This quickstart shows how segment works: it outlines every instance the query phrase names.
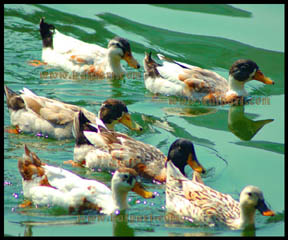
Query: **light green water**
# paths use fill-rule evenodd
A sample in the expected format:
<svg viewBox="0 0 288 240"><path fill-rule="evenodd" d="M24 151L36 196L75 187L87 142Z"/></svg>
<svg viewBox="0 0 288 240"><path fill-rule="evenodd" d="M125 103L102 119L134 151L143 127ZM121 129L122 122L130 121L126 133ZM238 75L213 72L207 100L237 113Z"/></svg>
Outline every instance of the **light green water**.
<svg viewBox="0 0 288 240"><path fill-rule="evenodd" d="M238 200L241 189L248 184L255 185L261 188L268 204L277 214L272 219L256 214L256 236L284 236L284 50L284 5L212 5L118 5L17 5L4 6L4 83L15 91L27 87L39 95L82 106L95 113L99 109L102 102L108 98L117 98L125 102L134 119L145 128L142 133L136 133L117 125L117 130L127 133L136 139L154 145L167 154L170 144L180 136L193 141L199 161L207 168L212 168L211 174L204 180L206 184L222 192L229 193ZM269 104L246 105L244 109L221 106L212 107L189 104L183 101L175 101L175 98L162 96L156 98L145 89L143 77L143 65L139 71L141 78L128 78L118 81L101 80L95 81L85 80L72 80L59 78L43 79L39 74L48 69L29 66L26 61L41 58L42 43L38 29L39 20L42 16L46 16L46 21L55 25L57 29L63 33L84 41L106 46L109 40L117 34L129 40L135 58L142 64L145 51L160 52L179 61L213 70L227 78L229 69L234 60L245 58L255 60L264 74L275 80L275 86L266 86L257 82L249 82L246 88L254 98L266 99ZM82 176L99 180L110 186L110 175L83 169L74 168L61 164L66 160L72 159L74 142L39 138L29 135L15 135L4 132L4 234L16 236L82 236L116 236L120 235L139 236L195 236L199 235L242 236L241 231L232 231L225 229L214 229L183 223L165 221L165 185L146 184L149 190L160 192L158 197L144 201L131 193L131 206L127 213L130 217L139 217L138 222L128 217L128 222L107 218L99 220L93 212L85 215L68 215L58 209L50 208L39 208L21 209L17 207L23 200L21 177L17 168L18 158L22 156L24 142L44 161L54 165L65 167ZM10 119L6 104L4 95L4 127L10 126ZM274 119L256 132L257 120ZM129 73L135 71L123 64ZM48 71L62 71L57 68ZM146 221L143 216L150 216Z"/></svg>

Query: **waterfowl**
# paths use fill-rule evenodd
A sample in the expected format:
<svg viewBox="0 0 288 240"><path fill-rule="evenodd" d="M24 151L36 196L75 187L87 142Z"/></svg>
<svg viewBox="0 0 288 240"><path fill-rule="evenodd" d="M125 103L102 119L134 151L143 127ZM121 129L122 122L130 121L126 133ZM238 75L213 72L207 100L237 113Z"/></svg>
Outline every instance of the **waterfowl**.
<svg viewBox="0 0 288 240"><path fill-rule="evenodd" d="M84 113L80 111L77 117L75 116L73 124L73 132L76 140L74 150L74 162L78 165L93 169L114 170L120 167L126 167L133 168L137 171L139 175L150 180L155 180L159 182L166 182L166 172L165 163L166 157L160 150L153 146L134 139L122 133L114 131L109 131L102 123L93 124L86 118ZM204 169L197 159L193 147L191 150L191 145L188 144L184 147L180 148L175 145L175 157L173 160L178 167L184 172L183 166L187 164L200 173L205 171Z"/></svg>
<svg viewBox="0 0 288 240"><path fill-rule="evenodd" d="M17 94L6 86L4 86L8 109L9 109L11 124L17 126L18 132L21 131L27 133L42 134L43 136L47 136L58 139L64 139L73 138L72 129L74 115L80 111L85 112L86 116L93 122L95 122L97 118L95 114L81 107L40 96L37 95L25 87L20 91L21 93ZM114 130L114 125L120 123L126 126L132 130L142 130L141 126L134 122L133 122L126 106L122 101L114 99L107 99L102 105L99 111L98 116L110 130Z"/></svg>
<svg viewBox="0 0 288 240"><path fill-rule="evenodd" d="M151 54L145 53L144 64L145 73L144 75L145 87L153 93L158 94L189 97L194 100L219 104L224 104L232 102L239 98L247 96L248 94L244 88L244 84L252 80L257 80L265 84L274 84L274 81L264 75L260 70L258 66L254 61L242 59L236 61L230 68L228 81L217 73L184 63L175 61L172 59L157 53L158 58L164 62L161 65L157 63L152 59Z"/></svg>
<svg viewBox="0 0 288 240"><path fill-rule="evenodd" d="M120 78L126 73L120 63L122 59L126 61L130 67L137 69L141 67L132 54L130 44L126 39L119 37L115 37L109 41L107 49L97 45L83 42L70 36L67 36L61 33L51 24L44 22L44 18L41 18L40 23L40 32L43 44L42 55L42 59L45 63L53 66L60 67L66 71L70 72L72 71L76 73L86 73L104 77ZM33 65L37 65L36 61Z"/></svg>
<svg viewBox="0 0 288 240"><path fill-rule="evenodd" d="M244 229L252 227L254 228L254 218L256 209L260 211L263 216L273 216L274 212L268 208L264 200L263 194L259 188L251 185L245 187L240 194L240 200L239 202L233 199L230 195L221 193L203 184L199 176L196 179L190 180L183 176L179 169L169 160L169 155L168 153L167 168L166 193L166 207L168 211L173 212L183 217L188 218L197 223L203 224L211 227L225 225L232 229ZM193 175L199 175L196 171Z"/></svg>
<svg viewBox="0 0 288 240"><path fill-rule="evenodd" d="M20 207L26 207L32 204L39 206L56 206L68 209L70 213L76 211L80 212L87 209L93 209L101 213L110 214L117 210L123 210L128 208L127 197L129 191L133 191L141 196L145 198L150 198L154 197L153 193L146 191L137 178L137 174L134 169L124 168L118 169L113 175L111 182L111 190L104 184L95 180L84 179L69 171L59 167L51 166L42 162L35 153L30 151L25 144L25 153L23 154L23 158L19 159L18 164L19 171L22 177L23 193L26 200Z"/></svg>

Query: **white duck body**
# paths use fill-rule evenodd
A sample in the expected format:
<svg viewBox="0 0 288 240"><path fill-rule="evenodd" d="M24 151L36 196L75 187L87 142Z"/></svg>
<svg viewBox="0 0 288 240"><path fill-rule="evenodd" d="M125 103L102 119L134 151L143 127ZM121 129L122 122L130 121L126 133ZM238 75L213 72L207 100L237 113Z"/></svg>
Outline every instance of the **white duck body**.
<svg viewBox="0 0 288 240"><path fill-rule="evenodd" d="M19 160L18 165L19 170L22 176L23 192L25 198L30 200L33 204L41 206L58 206L68 209L69 211L85 209L93 209L105 214L110 214L117 210L122 210L128 208L127 199L127 193L131 190L146 198L152 198L153 194L144 190L136 181L136 174L135 170L126 168L118 169L114 174L111 181L112 191L104 184L95 180L84 179L71 172L61 168L47 165L42 163L35 153L31 152L25 144L25 152L22 159Z"/></svg>
<svg viewBox="0 0 288 240"><path fill-rule="evenodd" d="M132 67L137 69L141 67L135 58L132 55L130 45L126 39L118 37L115 37L109 41L107 49L95 44L86 43L82 41L69 36L67 36L61 33L51 24L44 22L44 17L40 21L40 31L43 43L42 54L42 59L45 63L53 66L60 67L66 71L81 74L90 74L96 77L118 78L122 78L126 72L119 62L123 59ZM72 76L73 77L79 77L77 76Z"/></svg>
<svg viewBox="0 0 288 240"><path fill-rule="evenodd" d="M96 115L80 107L55 100L36 95L33 92L26 88L20 91L22 94L17 94L7 87L5 85L5 90L10 118L11 124L19 127L20 131L27 133L39 134L40 133L44 136L48 136L52 138L59 139L73 138L72 129L74 114L82 110L91 120L96 118Z"/></svg>
<svg viewBox="0 0 288 240"><path fill-rule="evenodd" d="M203 69L199 67L180 62L175 61L164 56L160 54L157 54L158 58L163 61L161 65L154 62L154 65L152 62L151 56L146 55L144 62L144 67L146 71L144 79L145 86L149 91L169 96L183 96L188 97L192 99L201 99L205 96L211 91L215 92L226 91L227 89L227 80L218 74L208 70ZM209 85L209 91L207 89L207 85ZM189 74L192 78L188 77ZM183 76L183 79L180 77ZM215 82L217 81L218 85Z"/></svg>
<svg viewBox="0 0 288 240"><path fill-rule="evenodd" d="M107 60L107 49L97 45L93 44L86 43L82 41L69 36L64 35L55 29L55 33L53 35L53 49L49 47L42 49L42 60L50 65L63 68L66 71L71 72L82 73L88 70L91 65L99 66ZM126 71L119 65L117 69L119 73L123 73ZM111 67L108 64L104 70L105 72L112 71ZM77 56L77 59L73 58L73 56ZM77 60L82 59L83 62Z"/></svg>
<svg viewBox="0 0 288 240"><path fill-rule="evenodd" d="M24 197L31 200L35 205L44 206L58 206L69 210L72 208L76 209L83 205L83 200L88 201L98 206L106 206L101 211L101 213L109 214L113 212L114 208L113 209L114 204L112 198L112 192L107 186L102 183L92 180L84 179L64 169L57 167L46 165L42 165L46 175L40 177L36 176L33 180L29 181L22 179ZM48 186L39 186L39 182L47 175L48 181L52 187Z"/></svg>

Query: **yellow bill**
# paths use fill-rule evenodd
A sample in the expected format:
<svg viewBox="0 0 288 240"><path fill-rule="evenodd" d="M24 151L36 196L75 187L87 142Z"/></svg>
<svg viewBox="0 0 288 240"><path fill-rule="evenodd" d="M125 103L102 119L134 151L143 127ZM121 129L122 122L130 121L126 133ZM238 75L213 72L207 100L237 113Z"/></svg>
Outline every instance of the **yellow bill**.
<svg viewBox="0 0 288 240"><path fill-rule="evenodd" d="M188 157L188 158L187 162L190 167L195 171L199 173L205 173L206 170L204 168L198 161L195 155L194 159L192 153L190 153Z"/></svg>
<svg viewBox="0 0 288 240"><path fill-rule="evenodd" d="M136 193L144 198L153 198L155 197L153 193L145 190L142 185L138 182L136 182L134 187L133 187L132 191Z"/></svg>
<svg viewBox="0 0 288 240"><path fill-rule="evenodd" d="M125 126L132 130L141 131L144 129L138 124L131 119L131 115L128 113L124 113L122 117L119 121L121 123Z"/></svg>
<svg viewBox="0 0 288 240"><path fill-rule="evenodd" d="M259 81L265 84L269 84L270 85L274 84L274 81L273 81L269 78L264 75L260 70L257 70L253 78L254 79Z"/></svg>
<svg viewBox="0 0 288 240"><path fill-rule="evenodd" d="M128 64L129 66L134 68L136 69L140 68L140 65L137 61L132 55L131 52L126 52L123 58Z"/></svg>

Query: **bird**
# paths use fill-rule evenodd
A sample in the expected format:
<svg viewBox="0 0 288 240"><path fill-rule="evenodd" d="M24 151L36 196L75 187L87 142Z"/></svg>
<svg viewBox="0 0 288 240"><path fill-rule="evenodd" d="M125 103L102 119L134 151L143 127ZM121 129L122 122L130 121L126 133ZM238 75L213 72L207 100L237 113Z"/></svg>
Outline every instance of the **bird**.
<svg viewBox="0 0 288 240"><path fill-rule="evenodd" d="M176 96L187 97L193 100L213 104L226 104L247 97L248 94L244 88L244 84L252 80L256 80L269 85L274 84L274 81L264 75L254 61L246 59L240 59L234 62L230 68L228 81L218 74L212 71L180 62L178 62L161 54L157 54L158 58L163 61L163 64L159 64L151 58L152 52L146 53L143 61L145 70L144 79L145 87L154 94L161 94L171 96Z"/></svg>
<svg viewBox="0 0 288 240"><path fill-rule="evenodd" d="M168 153L167 168L167 173L166 188L165 192L166 196L166 209L170 212L174 213L201 225L212 227L225 226L231 229L249 229L254 228L255 222L254 218L256 209L260 211L263 216L273 216L275 215L274 211L270 210L265 203L262 191L258 187L250 185L246 186L241 192L239 201L234 200L229 194L225 194L217 191L204 184L198 172L194 172L193 180L190 180L184 176L169 158L169 154Z"/></svg>
<svg viewBox="0 0 288 240"><path fill-rule="evenodd" d="M67 210L71 213L76 212L81 213L85 210L93 210L99 213L105 214L109 214L124 210L128 208L127 197L129 191L133 191L144 198L153 198L156 196L151 192L145 190L135 170L127 168L120 168L114 172L111 182L111 189L104 184L96 180L82 178L72 172L59 167L53 166L43 163L35 153L29 150L25 143L23 157L18 160L18 168L22 178L23 193L25 200L19 207L24 208L32 205L41 206L56 206Z"/></svg>
<svg viewBox="0 0 288 240"><path fill-rule="evenodd" d="M40 33L42 40L42 62L36 60L30 61L30 65L37 66L45 64L62 68L66 71L82 74L91 74L99 77L112 78L122 78L126 72L123 68L120 63L121 60L125 60L131 68L139 69L140 65L132 54L130 45L128 40L117 36L109 41L107 49L95 44L87 43L69 36L63 34L56 29L54 25L46 23L44 16L40 20Z"/></svg>
<svg viewBox="0 0 288 240"><path fill-rule="evenodd" d="M166 156L157 148L153 146L134 139L122 133L114 131L110 131L100 122L96 124L91 123L88 118L85 117L85 114L80 111L77 118L77 116L75 116L73 124L73 131L76 139L74 149L74 165L83 166L94 169L110 170L114 170L120 167L129 167L135 169L140 176L153 182L157 182L164 183L166 180L166 170L165 166ZM173 160L178 167L184 172L183 166L187 164L196 171L202 173L206 172L204 168L197 159L193 146L186 144L185 147L180 148L175 145L175 157Z"/></svg>
<svg viewBox="0 0 288 240"><path fill-rule="evenodd" d="M73 138L72 129L74 115L80 111L85 112L86 115L92 122L96 122L97 117L94 113L90 112L84 108L75 105L69 104L56 100L40 96L37 95L27 88L23 88L19 95L5 85L4 86L6 100L10 116L11 124L16 126L16 133L23 132L28 133L39 134L60 140L61 139L66 139ZM102 105L99 110L98 117L103 120L107 127L113 131L115 124L121 123L132 130L141 131L142 127L132 120L125 103L116 99L107 99Z"/></svg>

